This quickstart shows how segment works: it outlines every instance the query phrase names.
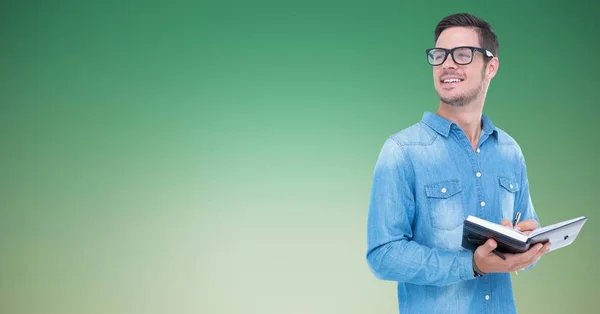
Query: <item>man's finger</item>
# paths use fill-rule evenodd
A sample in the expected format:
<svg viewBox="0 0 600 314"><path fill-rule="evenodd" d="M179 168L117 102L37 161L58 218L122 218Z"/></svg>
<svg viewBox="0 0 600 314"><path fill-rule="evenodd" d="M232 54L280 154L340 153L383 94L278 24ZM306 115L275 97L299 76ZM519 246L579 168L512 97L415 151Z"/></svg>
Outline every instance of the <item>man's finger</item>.
<svg viewBox="0 0 600 314"><path fill-rule="evenodd" d="M528 267L533 264L537 262L543 255L549 251L550 247L550 243L549 242L545 244L544 244L539 251L529 258L527 259L523 259L517 262L516 261L516 266L513 266L517 269L522 269ZM523 253L522 257L531 252L537 250L536 246L534 246L528 251L524 253Z"/></svg>
<svg viewBox="0 0 600 314"><path fill-rule="evenodd" d="M534 246L530 247L528 251L522 253L516 254L505 254L505 257L506 255L508 261L515 266L528 263L539 251L538 248L544 247L541 245L543 244L537 244Z"/></svg>
<svg viewBox="0 0 600 314"><path fill-rule="evenodd" d="M513 227L512 223L508 220L507 219L503 219L501 222L501 225L509 228L513 228Z"/></svg>
<svg viewBox="0 0 600 314"><path fill-rule="evenodd" d="M533 259L538 253L542 253L544 252L540 250L544 247L543 246L540 242L533 247L531 248L526 252L521 254L521 263L527 263Z"/></svg>
<svg viewBox="0 0 600 314"><path fill-rule="evenodd" d="M481 246L482 248L480 252L482 255L483 256L489 255L497 246L497 244L495 240L493 239L489 239Z"/></svg>
<svg viewBox="0 0 600 314"><path fill-rule="evenodd" d="M533 259L536 260L540 258L550 250L550 242L547 242L534 257Z"/></svg>
<svg viewBox="0 0 600 314"><path fill-rule="evenodd" d="M533 219L529 219L521 222L516 225L515 228L521 231L525 231L534 230L538 227L538 225L537 221Z"/></svg>

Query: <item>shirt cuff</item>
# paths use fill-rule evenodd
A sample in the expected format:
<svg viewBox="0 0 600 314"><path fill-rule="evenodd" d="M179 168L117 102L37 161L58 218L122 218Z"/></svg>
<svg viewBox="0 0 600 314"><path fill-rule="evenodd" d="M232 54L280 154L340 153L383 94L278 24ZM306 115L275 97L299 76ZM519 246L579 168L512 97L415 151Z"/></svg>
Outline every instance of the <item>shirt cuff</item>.
<svg viewBox="0 0 600 314"><path fill-rule="evenodd" d="M475 275L473 271L473 252L468 250L461 250L458 255L459 265L460 265L459 270L459 277L461 280L465 280L476 279Z"/></svg>

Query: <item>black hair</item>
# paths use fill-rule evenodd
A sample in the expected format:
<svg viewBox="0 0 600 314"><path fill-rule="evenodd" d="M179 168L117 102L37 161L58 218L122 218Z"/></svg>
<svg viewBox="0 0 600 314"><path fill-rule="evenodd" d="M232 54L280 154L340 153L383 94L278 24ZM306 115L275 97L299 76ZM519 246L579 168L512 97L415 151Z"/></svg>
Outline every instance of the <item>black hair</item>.
<svg viewBox="0 0 600 314"><path fill-rule="evenodd" d="M481 47L490 51L496 57L498 54L499 45L497 37L489 23L482 19L473 15L466 13L457 13L443 18L437 25L435 29L435 36L434 43L437 41L441 33L445 30L452 27L472 27L477 33Z"/></svg>

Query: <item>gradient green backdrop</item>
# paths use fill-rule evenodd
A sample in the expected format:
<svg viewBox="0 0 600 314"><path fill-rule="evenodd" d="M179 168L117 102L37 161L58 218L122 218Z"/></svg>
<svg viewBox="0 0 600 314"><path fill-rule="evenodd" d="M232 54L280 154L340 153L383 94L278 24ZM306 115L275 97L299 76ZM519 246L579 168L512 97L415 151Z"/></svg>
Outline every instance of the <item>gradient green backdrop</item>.
<svg viewBox="0 0 600 314"><path fill-rule="evenodd" d="M140 313L397 313L395 283L373 279L365 260L367 214L372 171L384 138L418 121L424 111L436 110L437 100L423 50L433 45L433 29L442 16L466 10L489 20L500 38L500 69L490 88L484 112L520 142L528 163L532 196L543 225L586 214L590 219L574 246L548 254L534 270L513 277L519 313L597 313L599 306L598 202L600 142L597 135L599 108L599 9L592 1L459 2L453 1L384 1L188 1L184 2L112 1L3 1L0 13L0 309L1 314Z"/></svg>

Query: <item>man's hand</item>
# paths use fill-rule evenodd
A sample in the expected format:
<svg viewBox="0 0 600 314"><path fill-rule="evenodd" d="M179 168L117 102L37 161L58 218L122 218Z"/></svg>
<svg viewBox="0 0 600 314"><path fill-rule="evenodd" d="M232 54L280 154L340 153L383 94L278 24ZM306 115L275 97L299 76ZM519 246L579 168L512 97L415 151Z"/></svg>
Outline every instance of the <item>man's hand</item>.
<svg viewBox="0 0 600 314"><path fill-rule="evenodd" d="M538 227L538 225L537 221L533 219L530 219L517 223L517 225L514 229L515 229L524 233L528 235L534 230ZM508 228L513 229L513 228L512 222L508 220L504 219L500 224Z"/></svg>
<svg viewBox="0 0 600 314"><path fill-rule="evenodd" d="M477 268L486 273L496 273L513 272L525 268L538 261L541 256L548 252L550 248L550 241L543 245L539 243L530 248L528 251L518 254L504 254L506 261L491 252L497 247L496 241L492 239L488 239L485 243L477 248L474 253L474 263L476 264Z"/></svg>
<svg viewBox="0 0 600 314"><path fill-rule="evenodd" d="M485 243L478 247L474 253L474 262L480 271L487 273L492 273L513 272L527 267L537 262L543 255L549 251L550 247L550 243L542 244L536 244L527 251L519 254L504 254L507 260L503 260L492 252L497 246L496 240L490 239ZM537 221L532 219L519 222L514 229L518 230L528 235L539 226ZM505 219L500 223L505 227L513 229L512 222Z"/></svg>

